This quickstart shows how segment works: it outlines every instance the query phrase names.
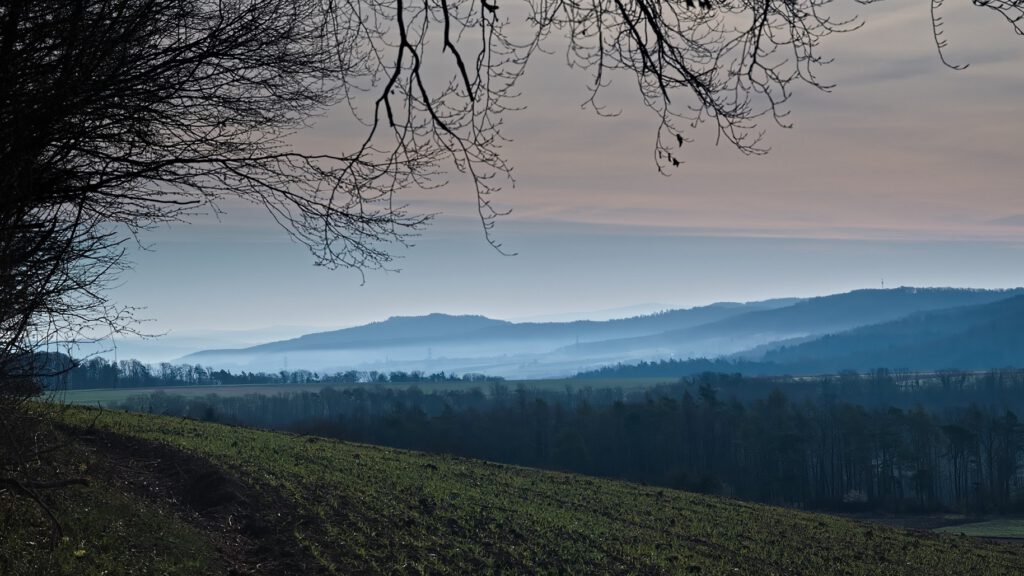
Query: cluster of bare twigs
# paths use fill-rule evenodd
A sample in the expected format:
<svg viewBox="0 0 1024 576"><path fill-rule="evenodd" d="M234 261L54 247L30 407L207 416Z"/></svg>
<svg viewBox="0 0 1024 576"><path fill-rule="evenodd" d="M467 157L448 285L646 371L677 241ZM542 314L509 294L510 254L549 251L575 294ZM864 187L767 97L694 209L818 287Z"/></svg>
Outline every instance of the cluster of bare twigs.
<svg viewBox="0 0 1024 576"><path fill-rule="evenodd" d="M358 51L341 47L346 40L319 1L189 2L178 0L111 2L88 0L69 2L23 0L12 2L2 15L6 27L0 57L5 64L4 165L13 168L22 182L43 168L63 180L45 191L38 181L22 187L26 202L36 207L41 200L80 207L87 217L134 232L153 224L183 218L203 209L216 211L218 201L236 196L264 206L295 238L315 250L319 264L374 269L391 258L379 243L402 239L426 221L424 216L409 216L390 196L433 164L431 154L411 153L399 159L369 146L355 155L307 154L289 148L285 138L333 103L350 82L367 74Z"/></svg>
<svg viewBox="0 0 1024 576"><path fill-rule="evenodd" d="M654 152L659 170L680 165L677 149L688 140L686 132L709 120L717 126L718 136L747 154L763 154L768 150L762 143L763 132L756 123L764 116L783 126L787 112L784 107L796 82L820 89L830 88L816 77L817 69L827 62L816 52L822 38L832 33L851 30L858 26L856 19L835 21L823 12L831 0L751 0L691 1L625 0L559 0L537 3L532 17L540 30L563 29L569 38L568 63L594 71L588 105L601 114L606 110L599 103L599 94L608 84L611 73L623 72L634 77L645 104L661 119Z"/></svg>
<svg viewBox="0 0 1024 576"><path fill-rule="evenodd" d="M1024 0L972 0L973 4L978 7L988 8L1003 18L1011 27L1017 35L1024 35ZM954 64L947 57L946 50L948 46L948 41L945 37L945 20L941 13L946 0L930 0L930 11L933 37L939 58L944 65L955 70L962 70L967 68L970 64Z"/></svg>

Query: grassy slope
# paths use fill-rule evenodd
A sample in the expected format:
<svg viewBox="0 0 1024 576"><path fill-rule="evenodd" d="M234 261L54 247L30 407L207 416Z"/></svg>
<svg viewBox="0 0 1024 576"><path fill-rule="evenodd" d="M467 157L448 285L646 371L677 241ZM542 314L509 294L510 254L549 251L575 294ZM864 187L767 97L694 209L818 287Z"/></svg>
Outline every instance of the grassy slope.
<svg viewBox="0 0 1024 576"><path fill-rule="evenodd" d="M453 458L143 415L106 413L96 421L98 427L122 434L166 443L217 462L249 485L280 491L290 502L290 512L300 519L291 523L291 537L332 573L504 573L617 574L818 575L899 574L913 575L1024 574L1024 548L988 543L962 537L915 533L823 516L617 482ZM69 412L67 419L80 425L93 421L95 411L81 409Z"/></svg>

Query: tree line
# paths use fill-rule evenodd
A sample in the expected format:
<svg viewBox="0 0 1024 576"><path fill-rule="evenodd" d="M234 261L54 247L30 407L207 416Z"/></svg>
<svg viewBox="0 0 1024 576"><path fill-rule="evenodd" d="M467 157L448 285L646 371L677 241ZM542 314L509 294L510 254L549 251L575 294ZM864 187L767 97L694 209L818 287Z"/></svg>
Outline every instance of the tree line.
<svg viewBox="0 0 1024 576"><path fill-rule="evenodd" d="M330 373L316 372L302 369L265 372L242 371L237 373L200 365L161 363L154 365L145 364L135 359L113 361L97 356L76 362L65 355L52 355L48 363L54 366L46 382L49 389L67 390L119 388L135 388L263 384L294 385L324 384L328 385L347 384L474 382L501 380L501 378L472 373L460 374L442 372L428 373L421 371L392 371L388 372L349 370Z"/></svg>
<svg viewBox="0 0 1024 576"><path fill-rule="evenodd" d="M993 371L967 379L965 372L925 386L909 385L885 370L869 374L849 374L808 379L747 378L736 374L703 374L642 391L588 387L553 390L513 388L500 382L462 391L362 387L248 396L187 398L161 393L130 398L121 408L276 429L634 481L778 504L818 509L912 511L1014 512L1024 509L1024 427L1017 416L1024 407L1024 372Z"/></svg>

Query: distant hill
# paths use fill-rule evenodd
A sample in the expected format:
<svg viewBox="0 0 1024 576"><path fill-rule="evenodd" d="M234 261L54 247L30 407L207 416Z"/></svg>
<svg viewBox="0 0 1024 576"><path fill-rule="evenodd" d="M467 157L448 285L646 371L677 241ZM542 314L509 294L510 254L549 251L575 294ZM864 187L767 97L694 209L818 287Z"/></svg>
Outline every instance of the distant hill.
<svg viewBox="0 0 1024 576"><path fill-rule="evenodd" d="M756 375L807 374L833 373L848 369L862 371L878 368L905 369L928 371L947 369L982 370L995 368L1024 367L1024 313L1024 294L989 303L915 313L896 320L874 324L823 336L784 341L735 355L730 358L708 359L702 358L630 363L605 367L578 374L583 378L681 377L708 371Z"/></svg>
<svg viewBox="0 0 1024 576"><path fill-rule="evenodd" d="M322 332L245 348L209 350L188 355L182 361L229 369L274 371L300 368L317 371L363 370L480 373L516 378L565 376L610 365L657 360L718 359L732 357L752 366L763 359L773 365L771 370L837 365L816 363L814 349L806 347L800 356L773 356L778 349L796 350L801 342L811 346L819 338L936 311L991 304L1024 295L1024 290L985 290L903 287L885 290L862 290L807 299L781 299L747 303L723 303L614 320L558 322L511 322L473 315L457 316L442 314L392 318L362 326ZM990 355L971 357L971 366L995 358ZM839 362L841 343L828 356ZM863 361L888 359L878 354ZM924 336L907 334L908 342ZM860 366L859 361L852 357L847 361Z"/></svg>
<svg viewBox="0 0 1024 576"><path fill-rule="evenodd" d="M863 327L792 346L784 346L766 353L763 360L781 365L799 367L804 371L826 372L847 369L867 369L876 367L907 368L918 370L931 370L948 368L977 369L1024 366L1024 296L1016 296L996 302L915 314L898 320Z"/></svg>
<svg viewBox="0 0 1024 576"><path fill-rule="evenodd" d="M515 323L478 316L456 316L438 313L415 317L396 317L362 326L318 333L244 348L207 350L187 355L181 361L249 369L273 369L282 365L288 357L292 366L313 369L335 368L377 362L389 364L437 359L438 366L400 366L405 369L452 369L453 363L461 370L489 370L494 364L485 359L544 354L570 344L631 336L647 335L714 322L747 312L792 305L800 299L775 299L761 302L743 303L725 302L699 307L606 321L538 322ZM517 364L531 359L516 358Z"/></svg>
<svg viewBox="0 0 1024 576"><path fill-rule="evenodd" d="M985 290L901 287L887 290L870 289L806 299L784 307L750 311L717 321L693 327L637 338L605 341L584 347L580 353L594 353L629 350L638 351L660 351L686 357L696 357L724 355L782 340L834 333L858 327L892 320L923 311L988 303L1023 294L1023 290Z"/></svg>
<svg viewBox="0 0 1024 576"><path fill-rule="evenodd" d="M761 302L745 303L717 303L707 306L661 312L654 314L602 321L581 320L566 322L531 322L515 323L474 315L456 316L438 313L412 317L394 317L362 326L310 334L296 338L239 349L203 351L189 356L226 352L272 352L292 350L325 350L349 348L368 348L386 345L403 345L422 340L437 341L468 339L508 340L559 337L585 340L629 334L647 334L695 326L724 319L753 310L766 310L799 302L799 299L778 299Z"/></svg>
<svg viewBox="0 0 1024 576"><path fill-rule="evenodd" d="M342 348L370 348L385 345L399 345L420 340L443 340L466 335L490 328L508 326L512 323L476 315L464 315L456 316L436 313L424 316L408 317L392 317L386 320L352 328L310 334L287 340L268 343L244 349L255 353L295 350L326 350Z"/></svg>
<svg viewBox="0 0 1024 576"><path fill-rule="evenodd" d="M721 335L762 333L807 334L839 331L900 318L916 312L989 303L1024 294L1024 290L989 290L902 287L893 289L868 289L807 299L784 308L752 312L700 327L695 333L706 335Z"/></svg>

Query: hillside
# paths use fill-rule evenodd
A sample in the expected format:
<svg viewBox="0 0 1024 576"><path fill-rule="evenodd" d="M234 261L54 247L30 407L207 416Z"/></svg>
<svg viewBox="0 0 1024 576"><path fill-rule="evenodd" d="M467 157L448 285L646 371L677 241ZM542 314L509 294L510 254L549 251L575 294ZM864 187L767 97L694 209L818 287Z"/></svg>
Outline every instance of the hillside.
<svg viewBox="0 0 1024 576"><path fill-rule="evenodd" d="M28 570L45 564L50 573L98 574L120 557L149 557L167 567L172 558L189 557L189 567L166 571L181 574L223 573L226 563L238 574L372 574L411 573L463 574L514 573L766 575L899 574L916 575L1019 574L1024 562L1021 548L960 537L910 532L824 516L624 483L455 458L168 418L80 409L66 414L77 442L89 453L88 472L93 481L87 506L104 510L111 498L131 499L134 512L109 531L80 526L67 516L77 503L70 497L58 511L66 518L69 539L52 555L36 554L34 562L12 564ZM155 518L166 538L141 530L140 518ZM130 573L163 573L156 569L137 568ZM136 533L116 526L130 524ZM0 540L6 551L14 544Z"/></svg>
<svg viewBox="0 0 1024 576"><path fill-rule="evenodd" d="M204 350L187 355L180 361L238 370L279 370L288 365L319 371L333 371L354 369L478 372L507 376L540 376L570 374L580 367L579 359L565 357L556 351L567 345L657 334L667 331L690 328L756 310L767 310L791 305L799 299L776 299L759 302L742 303L724 302L686 309L670 310L654 314L602 321L540 322L509 322L478 316L456 316L438 313L411 317L395 317L361 326L316 333L244 348Z"/></svg>
<svg viewBox="0 0 1024 576"><path fill-rule="evenodd" d="M1022 294L1021 290L982 290L906 287L886 290L861 290L807 299L790 298L746 303L721 302L712 305L608 321L540 322L515 323L478 316L455 316L440 314L412 317L396 317L362 326L325 332L234 350L207 350L184 357L182 361L235 370L275 372L289 367L324 372L352 370L447 372L477 372L509 378L556 378L607 365L657 359L717 358L751 351L743 357L752 361L784 342L816 337L903 318L921 312L987 304Z"/></svg>
<svg viewBox="0 0 1024 576"><path fill-rule="evenodd" d="M839 332L859 327L899 319L919 312L991 303L1020 295L1022 290L981 290L901 287L894 289L868 289L806 299L785 307L747 311L742 314L692 327L643 337L603 341L578 347L581 353L607 353L631 350L651 358L663 358L671 354L677 357L711 357L732 354L778 341Z"/></svg>
<svg viewBox="0 0 1024 576"><path fill-rule="evenodd" d="M763 360L808 371L826 372L847 369L868 369L876 367L908 368L916 370L933 370L949 368L968 369L981 369L1024 366L1024 337L1019 329L1024 321L1024 295L988 304L915 314L898 320L867 326L767 352Z"/></svg>
<svg viewBox="0 0 1024 576"><path fill-rule="evenodd" d="M999 290L900 287L893 289L868 289L807 299L784 308L751 312L702 327L697 332L704 334L727 335L738 333L791 333L795 334L831 332L887 321L924 311L985 304L1007 299L1024 293L1023 289Z"/></svg>
<svg viewBox="0 0 1024 576"><path fill-rule="evenodd" d="M798 299L779 299L761 302L745 303L732 303L724 302L695 308L670 310L655 314L601 321L580 320L568 322L524 322L516 323L472 315L456 316L438 313L409 317L395 317L361 326L305 335L297 338L268 343L236 350L207 350L188 356L194 358L221 353L261 353L306 350L329 350L407 345L418 342L426 344L463 340L477 341L481 340L510 341L521 339L553 338L591 340L614 336L658 333L663 331L686 328L720 320L755 310L764 310L793 304Z"/></svg>
<svg viewBox="0 0 1024 576"><path fill-rule="evenodd" d="M511 323L475 315L457 316L435 313L417 317L393 317L383 321L345 329L304 335L298 338L259 345L244 349L250 352L273 352L295 350L323 350L347 348L367 348L389 345L396 346L424 340L442 340L461 337L489 328L508 325Z"/></svg>

